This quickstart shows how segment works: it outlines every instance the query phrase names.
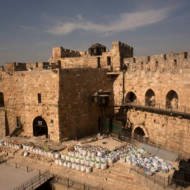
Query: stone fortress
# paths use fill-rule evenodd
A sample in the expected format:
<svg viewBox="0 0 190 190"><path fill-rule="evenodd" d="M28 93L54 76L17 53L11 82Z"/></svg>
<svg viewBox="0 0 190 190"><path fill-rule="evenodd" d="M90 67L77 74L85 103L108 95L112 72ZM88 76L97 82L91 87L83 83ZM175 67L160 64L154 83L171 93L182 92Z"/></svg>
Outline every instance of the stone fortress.
<svg viewBox="0 0 190 190"><path fill-rule="evenodd" d="M190 100L190 52L175 53L138 57L133 56L133 48L127 44L115 41L109 51L104 45L98 43L91 46L87 52L83 52L56 47L52 51L52 55L48 62L24 63L12 63L2 66L0 72L0 118L1 128L0 133L1 137L9 135L34 136L46 135L46 137L53 141L60 142L66 139L75 139L103 131L104 125L107 121L111 132L112 125L119 114L123 129L129 131L131 138L135 138L178 153L182 156L189 158L190 154L190 108L189 104Z"/></svg>

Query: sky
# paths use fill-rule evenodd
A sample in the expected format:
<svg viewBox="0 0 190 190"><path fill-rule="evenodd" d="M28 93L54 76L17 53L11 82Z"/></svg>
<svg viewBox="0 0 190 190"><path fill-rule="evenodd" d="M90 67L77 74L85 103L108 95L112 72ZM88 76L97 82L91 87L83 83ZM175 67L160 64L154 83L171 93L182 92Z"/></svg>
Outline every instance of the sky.
<svg viewBox="0 0 190 190"><path fill-rule="evenodd" d="M104 44L110 49L112 41L120 40L118 41L126 42L134 47L134 52L136 56L157 54L171 52L190 51L190 1L188 0L0 0L0 65L5 63L14 61L18 62L47 61L51 55L51 49L55 46L62 46L68 49L83 50L87 50L90 45L97 42Z"/></svg>

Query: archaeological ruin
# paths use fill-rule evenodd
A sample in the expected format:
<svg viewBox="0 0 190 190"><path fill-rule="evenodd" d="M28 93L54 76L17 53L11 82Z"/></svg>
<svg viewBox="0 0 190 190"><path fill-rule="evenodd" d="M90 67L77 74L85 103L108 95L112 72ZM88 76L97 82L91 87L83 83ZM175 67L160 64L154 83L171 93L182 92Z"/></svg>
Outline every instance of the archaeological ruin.
<svg viewBox="0 0 190 190"><path fill-rule="evenodd" d="M111 132L115 126L113 122L120 121L122 130L130 129L131 137L174 151L185 157L190 155L189 139L190 113L190 107L187 105L190 100L190 61L189 52L175 53L137 57L133 55L133 47L118 41L114 41L110 50L103 45L98 43L94 44L85 52L72 50L61 47L57 47L53 48L51 57L48 62L25 63L9 63L2 66L0 73L0 105L1 137L19 135L28 137L45 135L49 139L53 141L60 142L66 139L77 139L95 133L107 131Z"/></svg>
<svg viewBox="0 0 190 190"><path fill-rule="evenodd" d="M179 187L190 187L190 138L190 107L188 103L190 99L190 52L171 53L147 56L134 56L133 47L119 41L113 41L110 49L99 43L92 44L86 51L77 51L55 46L52 50L52 54L47 62L23 63L19 62L7 63L0 67L0 163L1 171L9 171L10 179L17 189L28 187L36 188L51 181L52 189L58 190L64 187L68 189L121 189L153 189L160 190L164 189L175 190ZM0 185L11 186L4 179L4 175L0 172ZM21 167L27 168L23 174ZM34 172L30 173L30 168Z"/></svg>

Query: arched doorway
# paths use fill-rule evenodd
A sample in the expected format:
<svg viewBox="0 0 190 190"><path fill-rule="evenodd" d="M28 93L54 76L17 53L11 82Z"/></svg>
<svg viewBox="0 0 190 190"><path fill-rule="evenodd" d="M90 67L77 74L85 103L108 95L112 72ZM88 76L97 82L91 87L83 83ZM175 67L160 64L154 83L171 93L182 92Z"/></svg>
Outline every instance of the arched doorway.
<svg viewBox="0 0 190 190"><path fill-rule="evenodd" d="M166 108L173 109L177 109L178 107L178 97L177 93L173 90L172 90L168 92L166 96Z"/></svg>
<svg viewBox="0 0 190 190"><path fill-rule="evenodd" d="M147 137L143 128L141 127L136 127L133 132L133 135L134 139L141 141L143 141L147 138L144 137Z"/></svg>
<svg viewBox="0 0 190 190"><path fill-rule="evenodd" d="M150 89L146 91L145 96L145 104L146 106L150 106L154 107L156 102L155 101L155 94L153 90L151 89Z"/></svg>
<svg viewBox="0 0 190 190"><path fill-rule="evenodd" d="M37 117L33 120L33 135L36 136L40 136L45 135L47 139L48 135L48 128L45 120L40 116L39 116Z"/></svg>
<svg viewBox="0 0 190 190"><path fill-rule="evenodd" d="M127 103L136 103L137 102L137 98L135 94L136 93L130 92L128 92L126 96L125 101Z"/></svg>

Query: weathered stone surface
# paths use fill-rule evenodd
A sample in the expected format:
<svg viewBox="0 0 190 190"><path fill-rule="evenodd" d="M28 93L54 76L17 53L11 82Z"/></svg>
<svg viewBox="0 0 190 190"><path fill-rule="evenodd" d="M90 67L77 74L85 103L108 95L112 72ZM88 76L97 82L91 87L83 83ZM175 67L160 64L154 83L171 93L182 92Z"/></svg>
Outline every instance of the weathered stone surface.
<svg viewBox="0 0 190 190"><path fill-rule="evenodd" d="M116 41L112 43L112 47L110 51L103 52L102 55L98 56L92 56L86 52L76 52L76 56L73 55L68 53L66 54L62 52L64 52L62 47L53 48L52 53L52 57L50 58L50 62L60 62L62 68L99 68L97 67L113 70L117 70L119 69L123 59L125 58L132 57L133 55L133 48L125 43L123 43L119 41ZM72 52L74 50L68 50L68 52ZM109 56L110 58L110 63L108 60ZM101 64L98 64L98 58L99 59L99 63Z"/></svg>
<svg viewBox="0 0 190 190"><path fill-rule="evenodd" d="M190 108L189 104L190 100L190 53L188 52L166 54L149 56L133 57L133 48L123 43L117 41L112 43L112 47L110 51L103 52L101 56L91 56L86 52L82 52L60 48L53 48L52 55L49 62L37 63L12 63L4 65L0 70L0 91L4 96L4 103L3 110L0 114L0 120L1 126L0 135L10 134L16 127L19 118L24 130L22 135L33 136L33 121L38 116L40 116L47 122L49 138L55 141L60 141L64 138L75 138L90 134L98 131L98 118L103 114L108 117L113 114L113 105L120 106L129 92L135 94L135 103L144 106L146 102L152 102L155 107L164 109L173 107L178 111L190 113ZM179 117L170 116L147 112L130 109L126 116L131 124L133 133L136 128L140 126L144 131L150 142L155 144L180 153L185 156L190 155L189 137L190 133L190 120ZM92 102L91 96L101 89L110 92L110 103L106 110L101 110L100 107ZM147 100L146 92L151 89L153 93L150 100ZM113 71L112 75L107 76L106 71ZM41 94L41 103L38 102L38 94ZM121 67L125 68L125 72L121 71Z"/></svg>
<svg viewBox="0 0 190 190"><path fill-rule="evenodd" d="M190 100L190 89L188 86L190 80L189 71L189 54L185 58L185 53L181 53L177 54L171 53L173 54L161 55L156 55L148 57L142 57L128 58L124 60L124 61L127 66L127 70L124 75L124 96L126 97L129 92L133 92L136 96L137 100L137 104L141 105L145 105L146 99L146 93L150 88L154 93L155 103L155 107L166 109L167 95L169 91L175 91L178 97L177 100L172 98L171 102L171 106L178 111L183 112L190 113L190 107L188 103ZM127 115L127 116L131 123L134 131L134 127L140 126L147 132L150 142L155 144L180 153L183 155L190 155L189 137L189 133L190 119L183 119L179 117L168 116L160 114L152 113L144 111L130 110ZM117 105L121 105L122 101L123 87L122 89L123 74L121 73L118 77L114 83L114 103Z"/></svg>
<svg viewBox="0 0 190 190"><path fill-rule="evenodd" d="M4 107L5 111L0 115L1 129L1 136L5 136L5 112L7 116L7 127L10 135L13 132L17 125L17 118L19 117L24 130L22 135L27 136L33 136L33 122L36 117L40 116L46 121L48 128L48 134L50 139L56 141L61 141L64 137L75 138L90 134L98 131L98 119L101 115L100 108L92 102L92 95L100 89L112 92L112 81L106 76L106 71L98 69L53 69L43 69L37 68L37 69L25 71L15 71L11 74L2 71L2 76L3 78L0 83L0 88L4 95ZM38 94L41 94L41 103L38 103ZM114 103L112 97L110 100L110 105ZM111 113L109 109L104 111L107 113Z"/></svg>

